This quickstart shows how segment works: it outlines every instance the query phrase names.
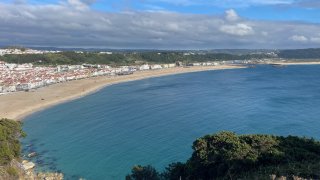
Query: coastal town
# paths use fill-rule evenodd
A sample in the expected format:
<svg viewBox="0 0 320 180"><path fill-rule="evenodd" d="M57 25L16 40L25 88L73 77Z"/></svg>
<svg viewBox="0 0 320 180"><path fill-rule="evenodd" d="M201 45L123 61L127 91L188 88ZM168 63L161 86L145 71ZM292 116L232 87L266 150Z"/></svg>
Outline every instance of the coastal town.
<svg viewBox="0 0 320 180"><path fill-rule="evenodd" d="M152 65L146 64L139 66L129 66L113 67L106 65L94 65L90 64L74 65L43 66L35 66L31 63L25 64L10 64L0 60L0 95L13 92L20 91L27 91L51 85L51 84L62 83L68 81L78 80L92 77L101 76L111 76L128 75L138 71L157 70L177 67L178 66L183 66L178 63L168 64L154 64ZM221 63L203 62L205 63L196 63L188 64L188 66L217 66Z"/></svg>
<svg viewBox="0 0 320 180"><path fill-rule="evenodd" d="M111 67L107 65L93 65L89 64L75 65L63 65L42 67L34 66L30 63L26 64L12 64L0 61L0 93L3 94L19 91L28 91L32 89L35 89L53 84L93 77L100 76L106 76L127 75L131 74L136 71L155 70L165 68L171 68L176 66L176 64L166 64L158 65L160 64L149 65L147 64L139 66L131 66Z"/></svg>
<svg viewBox="0 0 320 180"><path fill-rule="evenodd" d="M29 91L54 84L93 77L102 76L110 76L130 75L137 71L142 71L166 69L170 68L179 67L204 66L213 66L226 65L239 64L264 63L270 63L270 59L254 60L243 60L221 61L199 62L191 62L185 63L178 61L174 63L160 64L153 63L149 64L146 62L140 65L120 66L113 66L102 64L86 64L86 63L75 65L39 65L31 63L9 63L1 60L1 56L8 55L43 54L58 53L62 51L56 51L40 50L16 48L12 48L8 49L0 49L0 95L6 94L19 91ZM98 54L107 54L111 56L112 52L106 52L98 52ZM184 53L184 56L188 56L195 53ZM74 53L85 53L82 51L74 51Z"/></svg>
<svg viewBox="0 0 320 180"><path fill-rule="evenodd" d="M28 49L24 50L16 49L0 49L0 95L2 95L18 91L27 91L47 86L53 84L82 79L99 76L111 76L128 75L134 73L135 71L158 70L160 69L171 68L178 66L182 66L182 63L180 62L168 64L145 64L137 66L128 66L112 67L107 65L93 64L69 65L45 66L36 66L31 63L18 64L16 63L8 63L1 60L1 56L7 54L32 54L55 53L60 51L44 51ZM205 66L220 65L217 63L205 62L207 63L196 63L190 64L196 66Z"/></svg>

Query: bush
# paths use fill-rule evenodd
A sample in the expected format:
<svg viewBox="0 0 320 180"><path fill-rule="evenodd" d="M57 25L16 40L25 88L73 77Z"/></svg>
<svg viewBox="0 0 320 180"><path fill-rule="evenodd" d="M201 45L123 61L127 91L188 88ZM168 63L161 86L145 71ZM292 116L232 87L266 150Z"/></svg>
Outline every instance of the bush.
<svg viewBox="0 0 320 180"><path fill-rule="evenodd" d="M126 178L126 180L159 180L159 175L157 171L151 166L142 166L138 165L133 167L131 175L127 175Z"/></svg>
<svg viewBox="0 0 320 180"><path fill-rule="evenodd" d="M15 168L11 167L8 167L6 171L7 171L8 175L16 177L17 175L18 177L18 172Z"/></svg>

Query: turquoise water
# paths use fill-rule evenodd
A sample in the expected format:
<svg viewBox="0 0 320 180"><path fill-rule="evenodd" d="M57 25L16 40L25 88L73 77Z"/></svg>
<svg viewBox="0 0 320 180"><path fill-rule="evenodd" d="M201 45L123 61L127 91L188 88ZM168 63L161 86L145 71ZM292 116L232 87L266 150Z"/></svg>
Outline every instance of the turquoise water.
<svg viewBox="0 0 320 180"><path fill-rule="evenodd" d="M192 151L191 146L195 139L209 133L213 133L223 130L228 130L243 134L252 133L263 133L281 135L286 135L290 134L320 138L320 66L290 66L283 68L274 68L270 66L259 66L255 68L215 71L192 73L161 77L113 85L93 94L77 100L59 105L32 115L25 119L24 129L28 135L23 141L25 153L35 151L40 154L34 160L41 166L40 170L51 170L62 171L68 179L77 179L81 177L92 180L111 179L124 179L125 175L130 172L132 166L136 164L146 165L150 164L160 169L169 163L176 161L183 161L190 157Z"/></svg>

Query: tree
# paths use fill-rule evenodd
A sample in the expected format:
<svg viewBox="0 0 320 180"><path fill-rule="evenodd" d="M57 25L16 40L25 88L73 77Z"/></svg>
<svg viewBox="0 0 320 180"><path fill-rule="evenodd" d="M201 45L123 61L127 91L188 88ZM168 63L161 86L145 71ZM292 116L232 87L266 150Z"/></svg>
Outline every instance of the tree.
<svg viewBox="0 0 320 180"><path fill-rule="evenodd" d="M171 180L175 180L186 179L188 177L186 164L179 162L178 163L174 163L167 165L169 166L165 168L167 169L160 175L164 178L162 179Z"/></svg>
<svg viewBox="0 0 320 180"><path fill-rule="evenodd" d="M150 165L146 166L137 165L132 168L132 170L131 174L126 176L126 180L160 180L159 175L159 174L156 170L156 169L151 166Z"/></svg>

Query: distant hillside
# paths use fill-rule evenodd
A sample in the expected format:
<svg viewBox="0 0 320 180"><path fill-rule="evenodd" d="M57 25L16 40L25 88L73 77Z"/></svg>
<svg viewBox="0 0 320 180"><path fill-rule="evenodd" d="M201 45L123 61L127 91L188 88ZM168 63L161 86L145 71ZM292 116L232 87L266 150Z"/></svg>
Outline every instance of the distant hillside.
<svg viewBox="0 0 320 180"><path fill-rule="evenodd" d="M206 52L211 53L220 53L236 55L240 55L255 54L266 54L274 52L276 52L276 50L266 49L212 49L214 50L209 50Z"/></svg>
<svg viewBox="0 0 320 180"><path fill-rule="evenodd" d="M278 53L278 57L282 58L293 59L320 59L320 48L316 48L312 49L302 49L284 50L280 50Z"/></svg>
<svg viewBox="0 0 320 180"><path fill-rule="evenodd" d="M83 52L65 51L58 53L34 54L8 54L0 57L0 61L1 60L11 63L32 63L42 65L48 65L71 64L81 64L85 63L94 64L122 65L133 65L139 63L174 63L178 61L187 62L197 62L212 61L235 60L260 59L274 57L267 54L252 54L238 55L222 53L188 53L167 51L165 52L115 52L111 54L108 54L96 52Z"/></svg>
<svg viewBox="0 0 320 180"><path fill-rule="evenodd" d="M165 180L182 179L186 180L203 179L270 179L270 175L277 177L284 176L293 179L293 176L297 176L310 179L320 179L320 142L313 139L303 138L292 136L287 137L266 135L237 135L231 132L221 132L213 135L207 135L196 140L192 145L193 152L190 158L184 163L179 162L168 165L163 173L158 173L156 169L151 166L134 166L131 174L126 177L127 180L141 180L145 179L152 180Z"/></svg>
<svg viewBox="0 0 320 180"><path fill-rule="evenodd" d="M11 63L32 63L40 65L78 64L86 63L93 64L124 65L132 65L144 63L173 63L180 61L187 63L192 62L218 61L233 60L250 60L274 58L293 59L320 59L320 49L302 49L282 50L236 49L199 50L182 51L152 50L108 50L104 51L95 49L76 49L72 50L68 49L58 49L62 52L56 53L32 54L7 54L3 56L0 56L0 61L2 60ZM51 48L42 48L46 50Z"/></svg>

